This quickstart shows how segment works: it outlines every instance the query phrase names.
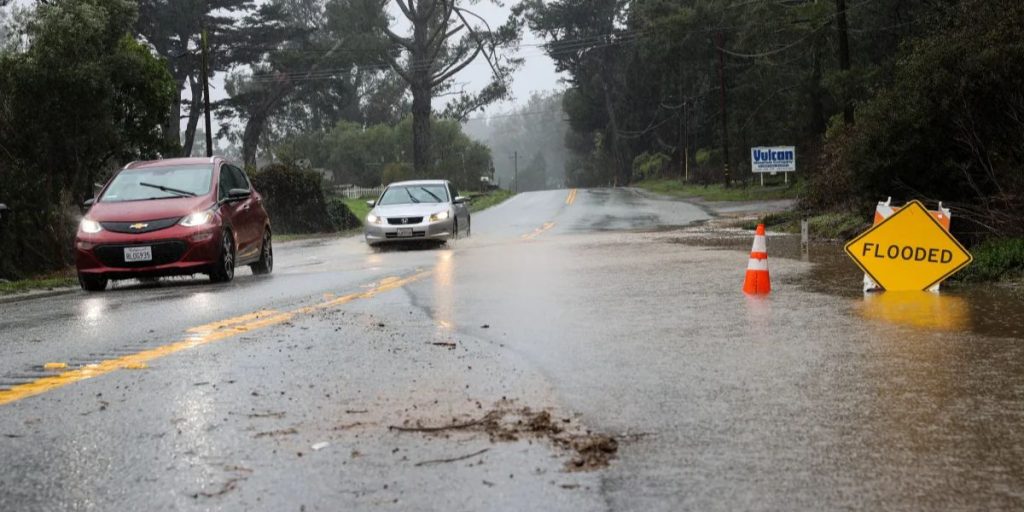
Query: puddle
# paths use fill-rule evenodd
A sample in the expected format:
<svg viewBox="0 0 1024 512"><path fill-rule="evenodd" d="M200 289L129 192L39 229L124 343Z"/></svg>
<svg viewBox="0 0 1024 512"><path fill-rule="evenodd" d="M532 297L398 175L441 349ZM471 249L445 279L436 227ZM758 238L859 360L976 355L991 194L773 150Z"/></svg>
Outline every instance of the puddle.
<svg viewBox="0 0 1024 512"><path fill-rule="evenodd" d="M807 291L849 298L861 302L855 310L869 320L902 325L925 330L970 332L986 336L1024 338L1024 293L1008 285L945 283L941 294L888 292L865 294L861 292L863 274L844 252L842 244L835 242L812 242L806 252L802 252L798 235L768 233L769 258L782 258L802 261L813 264L808 272L790 281L779 281L779 285L796 285ZM749 251L752 241L752 234L746 230L701 231L685 233L671 242L710 248Z"/></svg>

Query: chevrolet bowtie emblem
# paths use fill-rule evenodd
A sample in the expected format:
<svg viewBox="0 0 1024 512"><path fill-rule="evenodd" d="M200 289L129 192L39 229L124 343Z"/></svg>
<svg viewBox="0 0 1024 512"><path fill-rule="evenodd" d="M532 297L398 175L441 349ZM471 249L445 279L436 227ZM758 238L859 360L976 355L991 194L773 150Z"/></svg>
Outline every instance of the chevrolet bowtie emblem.
<svg viewBox="0 0 1024 512"><path fill-rule="evenodd" d="M134 230L140 230L145 228L148 227L148 223L136 223L129 226L129 227Z"/></svg>

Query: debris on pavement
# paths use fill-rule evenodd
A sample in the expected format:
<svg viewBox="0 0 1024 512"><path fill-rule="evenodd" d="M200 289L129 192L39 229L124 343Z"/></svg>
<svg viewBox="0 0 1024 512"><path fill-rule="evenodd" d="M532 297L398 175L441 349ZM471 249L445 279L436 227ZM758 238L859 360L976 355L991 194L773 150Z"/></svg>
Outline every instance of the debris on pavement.
<svg viewBox="0 0 1024 512"><path fill-rule="evenodd" d="M470 432L486 434L491 442L514 442L523 439L544 439L561 449L572 454L565 466L566 471L590 471L606 467L618 452L618 442L614 436L593 433L569 419L554 422L550 412L546 410L535 411L528 407L516 407L513 400L503 399L481 417L464 421L454 421L443 425L431 426L407 420L406 425L391 425L388 430L400 432L416 432L432 435L441 435L451 432ZM446 458L441 462L449 462Z"/></svg>
<svg viewBox="0 0 1024 512"><path fill-rule="evenodd" d="M273 430L275 431L260 432L255 434L254 438L273 437L277 437L289 435L294 435L299 432L294 428L286 428L288 429Z"/></svg>
<svg viewBox="0 0 1024 512"><path fill-rule="evenodd" d="M314 451L319 451L329 446L331 444L328 442L321 442L314 444L310 447Z"/></svg>
<svg viewBox="0 0 1024 512"><path fill-rule="evenodd" d="M413 464L417 467L429 465L448 463L469 459L480 455L490 450L486 448L466 455L451 458L430 460L418 462L419 463Z"/></svg>

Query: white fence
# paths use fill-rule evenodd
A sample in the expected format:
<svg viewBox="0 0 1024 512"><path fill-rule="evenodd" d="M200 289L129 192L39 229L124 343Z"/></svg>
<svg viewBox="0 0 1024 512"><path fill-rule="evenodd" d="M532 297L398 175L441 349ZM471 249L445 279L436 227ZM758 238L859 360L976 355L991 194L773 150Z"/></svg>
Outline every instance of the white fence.
<svg viewBox="0 0 1024 512"><path fill-rule="evenodd" d="M351 199L356 199L366 197L376 199L383 192L384 188L382 185L377 187L368 188L362 187L348 187L342 188L340 187L335 189L335 193Z"/></svg>

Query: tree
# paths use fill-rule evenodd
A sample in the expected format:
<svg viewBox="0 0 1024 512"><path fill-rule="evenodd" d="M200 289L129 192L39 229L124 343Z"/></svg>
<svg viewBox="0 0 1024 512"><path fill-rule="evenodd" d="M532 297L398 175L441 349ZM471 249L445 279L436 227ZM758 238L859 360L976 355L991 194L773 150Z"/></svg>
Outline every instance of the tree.
<svg viewBox="0 0 1024 512"><path fill-rule="evenodd" d="M165 59L166 66L178 87L177 99L171 104L164 131L168 151L189 156L192 152L196 129L202 112L199 100L202 96L201 35L204 30L208 32L209 73L224 72L238 65L254 61L261 55L279 30L274 8L266 6L257 8L255 0L138 0L138 16L134 32ZM182 115L182 92L186 85L189 89L188 120L183 139L179 139L179 126Z"/></svg>
<svg viewBox="0 0 1024 512"><path fill-rule="evenodd" d="M621 43L633 37L621 24L630 2L623 0L560 0L549 2L541 0L524 0L513 11L524 18L532 30L547 38L546 51L556 63L556 70L570 73L569 84L589 97L599 99L603 108L603 116L590 118L602 123L618 178L628 182L629 170L623 148L616 105L620 102L621 83L623 76Z"/></svg>
<svg viewBox="0 0 1024 512"><path fill-rule="evenodd" d="M398 91L397 98L384 73L378 68L366 65L379 51L380 39L369 35L367 17L377 17L382 13L363 10L364 5L347 0L275 0L265 5L281 23L277 41L246 69L233 73L227 81L228 100L218 106L218 116L228 120L222 132L231 130L235 118L245 123L240 137L244 163L249 166L255 166L259 147L270 147L289 135L306 131L325 131L341 120L358 121L366 117L361 109L364 103L380 109L373 101L362 102L363 97L374 94L374 86L381 85L378 100L397 103L403 91Z"/></svg>
<svg viewBox="0 0 1024 512"><path fill-rule="evenodd" d="M435 167L436 163L432 154L431 127L432 101L436 94L450 90L453 78L475 60L482 57L488 61L492 71L491 82L481 90L474 93L459 93L457 99L449 103L444 116L462 121L470 113L509 95L510 73L523 62L509 55L509 49L520 39L520 26L514 19L494 30L478 15L466 7L469 1L455 0L366 0L371 3L377 2L381 5L392 3L398 7L412 28L407 35L400 35L390 28L391 23L386 16L379 16L377 28L393 45L381 53L381 59L402 78L412 92L413 140L413 165L417 172L422 174Z"/></svg>
<svg viewBox="0 0 1024 512"><path fill-rule="evenodd" d="M1020 213L1024 207L1024 69L1024 6L1014 0L968 0L955 7L937 33L917 39L902 52L892 82L856 109L857 124L849 126L836 125L828 140L831 158L812 182L811 191L820 208L844 203L861 211L883 197L912 197L944 203L953 209L960 237L971 241L990 236L1024 236Z"/></svg>
<svg viewBox="0 0 1024 512"><path fill-rule="evenodd" d="M337 182L365 186L377 186L397 178L445 178L454 182L459 188L470 189L479 186L479 177L485 174L491 165L491 154L489 149L465 136L458 121L433 119L434 147L431 152L438 156L435 165L429 174L412 168L408 159L412 152L412 119L408 117L394 126L383 124L367 127L351 122L343 121L330 131L295 134L276 146L275 153L281 161L288 162L301 158L309 160L313 167L331 169Z"/></svg>
<svg viewBox="0 0 1024 512"><path fill-rule="evenodd" d="M130 36L135 19L135 3L125 0L82 0L39 5L19 29L26 41L25 49L0 54L0 169L0 190L4 190L6 202L19 213L0 238L0 275L8 277L65 265L72 232L66 207L92 195L94 182L103 180L111 168L129 160L159 156L165 138L162 129L176 89L164 63Z"/></svg>

